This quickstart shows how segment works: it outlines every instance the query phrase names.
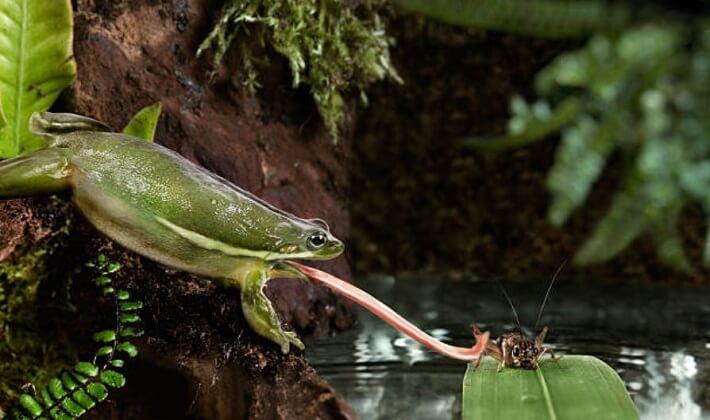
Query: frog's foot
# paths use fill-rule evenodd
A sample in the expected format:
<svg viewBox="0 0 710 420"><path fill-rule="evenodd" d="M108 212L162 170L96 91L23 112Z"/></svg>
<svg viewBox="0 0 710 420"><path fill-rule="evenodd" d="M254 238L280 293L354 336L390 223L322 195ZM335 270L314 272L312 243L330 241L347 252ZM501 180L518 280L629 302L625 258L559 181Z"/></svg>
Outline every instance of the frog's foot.
<svg viewBox="0 0 710 420"><path fill-rule="evenodd" d="M291 344L300 349L306 348L298 337L296 333L283 330L278 316L271 303L264 293L264 288L270 277L268 270L256 270L246 276L241 293L242 310L247 321L252 330L258 334L278 344L285 355L289 352Z"/></svg>

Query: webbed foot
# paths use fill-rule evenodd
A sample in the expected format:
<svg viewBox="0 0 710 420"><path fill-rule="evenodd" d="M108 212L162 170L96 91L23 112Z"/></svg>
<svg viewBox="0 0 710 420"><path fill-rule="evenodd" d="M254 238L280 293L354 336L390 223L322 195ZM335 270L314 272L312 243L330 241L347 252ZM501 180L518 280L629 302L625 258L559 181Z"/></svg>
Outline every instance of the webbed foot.
<svg viewBox="0 0 710 420"><path fill-rule="evenodd" d="M283 353L286 354L290 351L290 346L292 345L302 350L306 347L294 332L283 330L278 316L271 303L264 293L264 287L266 283L270 278L270 274L268 270L255 270L246 276L241 293L242 310L247 321L252 330L258 334L274 342L280 346Z"/></svg>

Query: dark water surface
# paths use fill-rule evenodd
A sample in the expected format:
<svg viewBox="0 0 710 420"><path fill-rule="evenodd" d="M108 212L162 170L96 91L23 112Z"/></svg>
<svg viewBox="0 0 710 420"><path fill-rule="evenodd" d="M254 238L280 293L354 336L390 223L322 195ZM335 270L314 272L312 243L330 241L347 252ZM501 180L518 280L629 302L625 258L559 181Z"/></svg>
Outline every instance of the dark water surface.
<svg viewBox="0 0 710 420"><path fill-rule="evenodd" d="M595 355L614 367L623 379L639 410L642 419L710 419L710 287L676 286L561 279L553 291L540 324L551 327L546 344L558 353ZM435 355L399 333L365 311L359 311L360 326L339 336L322 338L308 344L308 358L314 366L348 401L363 419L461 419L461 393L465 364ZM472 276L455 279L441 279L419 275L401 277L375 276L359 279L357 284L400 312L428 332L446 342L469 347L474 340L467 326L474 321L495 335L515 329L512 314L495 281L479 280ZM511 298L516 304L524 327L530 334L547 284L542 280L538 282L506 283Z"/></svg>

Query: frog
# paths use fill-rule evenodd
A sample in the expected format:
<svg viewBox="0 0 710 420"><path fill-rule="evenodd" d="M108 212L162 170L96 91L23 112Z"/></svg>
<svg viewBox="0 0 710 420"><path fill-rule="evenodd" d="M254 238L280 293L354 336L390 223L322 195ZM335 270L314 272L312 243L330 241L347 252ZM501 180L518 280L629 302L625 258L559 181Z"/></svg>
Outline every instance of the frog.
<svg viewBox="0 0 710 420"><path fill-rule="evenodd" d="M159 144L113 131L104 122L77 114L42 112L32 114L29 123L31 132L45 140L47 147L0 162L0 200L68 192L72 203L97 230L127 249L162 265L214 281L225 287L239 289L242 311L247 324L254 332L278 345L284 354L288 354L293 346L301 350L306 347L295 332L285 330L273 305L264 292L267 281L278 278L307 278L302 272L286 262L290 260L330 260L344 252L344 243L332 234L327 223L320 219L304 219L279 209L229 181L197 165L175 152Z"/></svg>

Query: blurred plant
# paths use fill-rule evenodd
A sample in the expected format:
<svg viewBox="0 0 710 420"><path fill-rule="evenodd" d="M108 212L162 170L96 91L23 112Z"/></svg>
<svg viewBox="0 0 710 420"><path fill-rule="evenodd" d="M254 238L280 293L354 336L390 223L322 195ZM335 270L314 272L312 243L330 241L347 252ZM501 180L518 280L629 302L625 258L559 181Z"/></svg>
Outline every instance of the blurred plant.
<svg viewBox="0 0 710 420"><path fill-rule="evenodd" d="M14 157L21 153L38 149L44 146L43 140L29 132L28 125L29 118L32 113L48 110L63 89L71 84L75 77L76 69L72 51L72 34L73 20L70 0L1 0L0 5L0 86L0 159Z"/></svg>
<svg viewBox="0 0 710 420"><path fill-rule="evenodd" d="M395 3L409 10L419 12L446 23L500 31L516 34L550 38L559 38L574 37L595 32L622 28L629 18L630 12L624 4L595 0L394 0Z"/></svg>
<svg viewBox="0 0 710 420"><path fill-rule="evenodd" d="M344 116L343 92L353 89L359 90L361 99L366 102L364 90L369 83L387 78L400 80L390 60L389 49L390 42L380 18L370 1L366 1L354 10L337 0L227 0L223 8L220 20L199 48L198 56L203 54L207 49L214 48L214 64L215 68L221 63L229 47L238 40L241 57L241 80L244 85L251 89L258 88L256 49L268 45L288 60L291 69L293 86L308 85L321 115L333 138L337 139L338 127Z"/></svg>
<svg viewBox="0 0 710 420"><path fill-rule="evenodd" d="M710 213L710 144L707 133L710 127L710 25L702 23L696 29L668 24L646 25L627 30L617 36L595 35L582 50L561 55L537 75L535 85L537 93L545 98L530 104L518 97L512 99L508 135L497 139L467 139L464 144L491 150L523 145L543 138L548 134L561 130L561 139L554 164L548 175L547 186L553 197L547 218L558 227L566 222L573 211L582 205L613 152L620 153L626 166L622 189L614 197L607 215L599 222L591 236L576 254L575 261L580 264L601 262L614 257L644 232L650 232L654 238L659 259L670 266L685 270L690 268L677 227L678 215L688 202L698 202ZM710 235L706 244L705 261L710 264Z"/></svg>
<svg viewBox="0 0 710 420"><path fill-rule="evenodd" d="M19 396L17 406L9 411L9 419L36 419L40 418L67 419L78 418L107 398L110 388L122 388L125 384L125 376L118 371L125 363L121 356L133 357L137 356L137 348L129 341L134 337L138 337L143 334L136 326L140 319L137 313L142 307L142 302L130 300L130 293L125 290L117 290L112 285L112 275L121 269L120 264L110 262L103 254L94 261L86 265L97 271L98 275L93 282L102 289L103 294L114 301L116 317L116 325L114 329L105 330L95 333L93 338L100 346L91 362L79 362L73 367L48 380L46 385L40 388L30 387L32 391Z"/></svg>

